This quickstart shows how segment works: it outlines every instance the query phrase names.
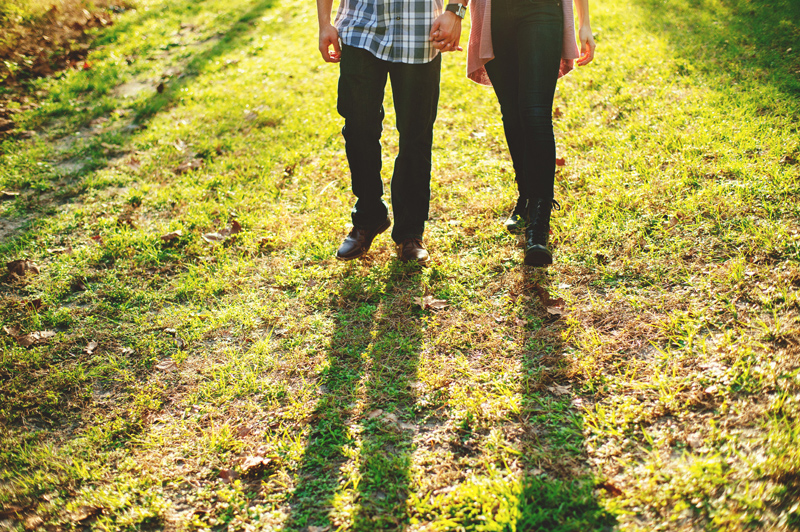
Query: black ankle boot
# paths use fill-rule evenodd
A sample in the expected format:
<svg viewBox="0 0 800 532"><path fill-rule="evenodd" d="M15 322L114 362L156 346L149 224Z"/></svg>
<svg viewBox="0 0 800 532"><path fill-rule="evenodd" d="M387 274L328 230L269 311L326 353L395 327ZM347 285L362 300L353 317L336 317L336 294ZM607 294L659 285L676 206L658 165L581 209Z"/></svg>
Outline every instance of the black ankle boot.
<svg viewBox="0 0 800 532"><path fill-rule="evenodd" d="M542 266L552 264L552 253L548 246L550 227L550 217L552 208L558 210L562 207L555 199L533 198L529 201L528 210L528 224L525 230L525 251L524 264L534 266Z"/></svg>
<svg viewBox="0 0 800 532"><path fill-rule="evenodd" d="M504 223L504 226L509 233L514 234L522 234L527 224L526 215L527 206L528 202L527 198L520 196L513 211L509 216Z"/></svg>

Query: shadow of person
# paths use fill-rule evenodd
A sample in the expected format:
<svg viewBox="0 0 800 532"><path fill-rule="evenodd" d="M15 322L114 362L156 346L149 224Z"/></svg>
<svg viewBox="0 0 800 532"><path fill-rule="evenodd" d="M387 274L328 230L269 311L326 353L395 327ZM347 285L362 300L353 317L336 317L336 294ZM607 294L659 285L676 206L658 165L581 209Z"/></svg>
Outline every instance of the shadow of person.
<svg viewBox="0 0 800 532"><path fill-rule="evenodd" d="M569 378L570 372L564 341L565 322L559 315L547 311L548 305L558 305L557 300L550 299L551 277L545 269L524 267L523 284L526 293L531 295L528 305L529 322L537 323L539 327L526 340L521 353L522 371L521 387L522 397L520 417L523 423L520 446L523 473L521 493L519 499L517 529L528 531L565 531L612 530L617 520L599 505L595 495L595 484L584 447L583 420L581 413L582 400Z"/></svg>
<svg viewBox="0 0 800 532"><path fill-rule="evenodd" d="M286 522L289 529L302 529L313 526L345 527L354 530L391 530L401 527L405 518L409 484L409 469L413 450L411 424L404 421L412 419L415 400L412 383L415 379L422 340L421 320L412 307L412 298L420 291L421 275L400 264L391 264L384 277L377 282L363 283L365 271L346 271L338 300L331 303L335 324L326 356L328 364L318 380L321 396L309 422L311 426L301 464L298 469L298 480L290 502L290 514Z"/></svg>

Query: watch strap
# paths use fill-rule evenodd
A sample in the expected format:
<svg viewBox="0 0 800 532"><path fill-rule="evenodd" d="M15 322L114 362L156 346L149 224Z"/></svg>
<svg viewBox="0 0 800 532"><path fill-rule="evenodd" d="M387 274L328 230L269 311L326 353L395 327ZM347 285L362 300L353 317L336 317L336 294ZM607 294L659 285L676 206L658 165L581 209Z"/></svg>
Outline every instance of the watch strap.
<svg viewBox="0 0 800 532"><path fill-rule="evenodd" d="M460 18L464 18L466 14L466 10L467 10L466 6L460 3L448 3L445 9L447 11L453 12L455 14Z"/></svg>

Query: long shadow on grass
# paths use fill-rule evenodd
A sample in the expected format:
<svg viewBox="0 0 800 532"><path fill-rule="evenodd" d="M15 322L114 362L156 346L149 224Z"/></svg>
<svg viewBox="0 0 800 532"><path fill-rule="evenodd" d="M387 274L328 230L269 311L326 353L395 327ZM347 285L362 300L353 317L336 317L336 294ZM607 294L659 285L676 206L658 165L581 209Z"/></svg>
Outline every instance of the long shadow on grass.
<svg viewBox="0 0 800 532"><path fill-rule="evenodd" d="M391 530L402 527L406 519L406 501L409 490L409 469L412 451L412 433L402 421L413 417L412 410L416 400L411 384L415 379L422 340L421 324L411 307L411 298L419 292L420 275L397 263L391 266L388 277L377 282L363 280L364 271L349 270L343 282L341 294L342 300L335 312L335 325L327 355L327 366L319 382L322 393L311 420L312 427L299 471L299 480L290 503L291 513L287 522L291 530L311 526L344 526L356 531ZM390 293L382 294L384 286L391 287Z"/></svg>
<svg viewBox="0 0 800 532"><path fill-rule="evenodd" d="M800 54L797 49L800 36L800 3L795 0L731 0L724 2L708 0L681 0L675 1L645 0L637 4L656 34L666 35L677 56L685 59L688 63L678 64L678 75L712 74L726 81L731 73L734 81L767 83L793 98L800 99ZM765 109L773 102L762 102Z"/></svg>
<svg viewBox="0 0 800 532"><path fill-rule="evenodd" d="M520 416L525 428L520 441L521 460L523 468L522 490L519 497L517 529L528 531L566 532L571 531L610 531L617 522L613 516L601 508L594 496L594 480L586 464L583 436L583 420L579 408L580 400L567 378L563 339L564 323L545 312L543 317L542 297L531 297L528 312L535 322L541 317L540 327L528 340L522 353L522 400ZM550 277L541 270L525 267L524 286L529 293L539 295L549 292Z"/></svg>

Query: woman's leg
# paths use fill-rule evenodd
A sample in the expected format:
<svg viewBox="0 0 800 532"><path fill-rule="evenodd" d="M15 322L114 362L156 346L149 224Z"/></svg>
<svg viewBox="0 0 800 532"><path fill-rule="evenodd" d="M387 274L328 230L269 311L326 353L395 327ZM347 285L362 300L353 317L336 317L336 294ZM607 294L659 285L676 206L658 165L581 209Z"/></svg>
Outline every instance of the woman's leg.
<svg viewBox="0 0 800 532"><path fill-rule="evenodd" d="M514 0L519 10L515 37L518 78L518 111L523 130L523 169L522 189L528 198L553 199L556 151L552 120L553 100L560 67L563 37L563 15L561 0Z"/></svg>
<svg viewBox="0 0 800 532"><path fill-rule="evenodd" d="M556 149L552 123L552 106L561 59L563 28L563 15L561 0L492 0L492 30L495 59L486 64L486 68L500 102L507 139L520 186L521 197L528 198L528 226L525 231L526 243L525 263L533 266L552 263L552 256L548 244L550 212L553 202Z"/></svg>

